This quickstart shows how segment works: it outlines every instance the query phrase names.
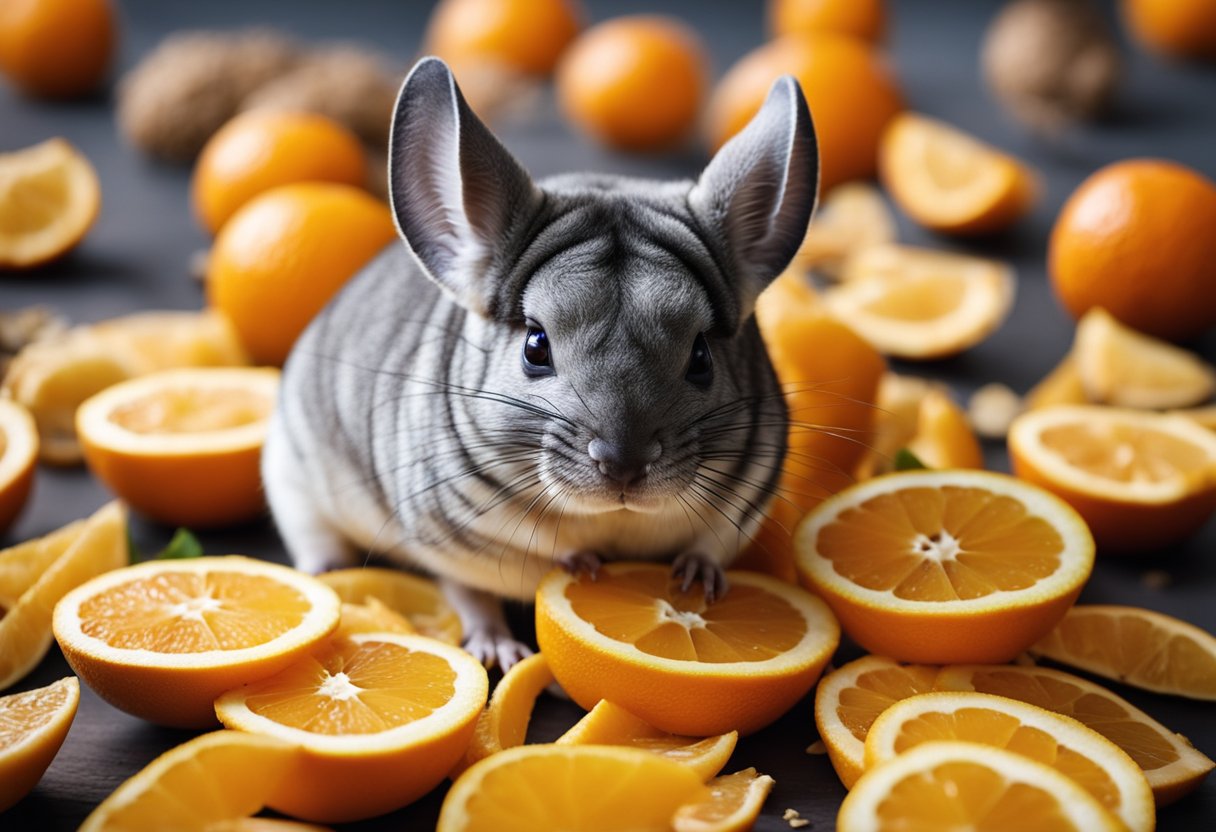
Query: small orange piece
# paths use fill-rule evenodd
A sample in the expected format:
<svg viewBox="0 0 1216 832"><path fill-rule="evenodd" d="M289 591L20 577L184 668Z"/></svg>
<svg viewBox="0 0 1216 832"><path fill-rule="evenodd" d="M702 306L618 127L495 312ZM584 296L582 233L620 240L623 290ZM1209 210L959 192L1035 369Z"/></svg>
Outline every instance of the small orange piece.
<svg viewBox="0 0 1216 832"><path fill-rule="evenodd" d="M96 219L101 205L100 185L95 170L88 160L66 140L55 138L18 151L0 154L0 270L8 268L30 268L44 264L68 252L81 241Z"/></svg>
<svg viewBox="0 0 1216 832"><path fill-rule="evenodd" d="M332 183L299 183L270 189L244 205L226 224L214 242L207 268L207 298L211 306L227 314L256 364L282 365L299 335L341 286L396 237L397 232L388 206L361 189Z"/></svg>
<svg viewBox="0 0 1216 832"><path fill-rule="evenodd" d="M454 779L466 769L483 759L506 749L522 745L526 739L527 730L537 697L555 680L543 654L537 653L522 660L512 667L496 685L488 705L478 718L473 738L462 758L448 775Z"/></svg>
<svg viewBox="0 0 1216 832"><path fill-rule="evenodd" d="M847 35L876 43L882 41L886 27L886 13L884 0L769 0L768 7L769 27L775 36L824 31Z"/></svg>
<svg viewBox="0 0 1216 832"><path fill-rule="evenodd" d="M462 641L462 632L459 617L447 602L437 584L432 580L396 569L373 567L359 567L332 571L320 574L317 578L333 589L344 602L364 604L374 599L407 619L422 634L459 647Z"/></svg>
<svg viewBox="0 0 1216 832"><path fill-rule="evenodd" d="M10 527L28 500L34 481L35 465L38 457L39 443L37 428L33 418L27 410L19 404L6 399L0 399L0 535Z"/></svg>
<svg viewBox="0 0 1216 832"><path fill-rule="evenodd" d="M255 196L277 186L301 182L332 182L359 187L366 185L367 173L365 154L357 136L338 122L313 113L255 110L234 117L211 137L201 152L192 177L191 194L195 213L206 230L214 235L237 210Z"/></svg>
<svg viewBox="0 0 1216 832"><path fill-rule="evenodd" d="M1071 353L1066 356L1025 395L1026 409L1035 410L1062 404L1088 404L1089 400L1074 357Z"/></svg>
<svg viewBox="0 0 1216 832"><path fill-rule="evenodd" d="M35 787L59 750L72 724L79 703L79 682L73 677L66 677L46 687L0 697L0 814L12 807Z"/></svg>
<svg viewBox="0 0 1216 832"><path fill-rule="evenodd" d="M1210 265L1216 261L1216 184L1194 170L1172 162L1149 159L1135 159L1112 164L1091 175L1072 194L1060 212L1051 235L1048 256L1049 273L1056 296L1075 319L1097 305L1133 329L1171 340L1194 336L1216 322L1216 282Z"/></svg>
<svg viewBox="0 0 1216 832"><path fill-rule="evenodd" d="M771 776L758 773L755 769L750 767L733 774L716 777L707 784L710 794L706 800L685 804L673 815L672 832L745 832L752 829L763 805L775 782Z"/></svg>
<svg viewBox="0 0 1216 832"><path fill-rule="evenodd" d="M52 98L68 98L91 92L99 86L109 66L115 43L115 22L111 0L6 0L0 7L0 69L16 87L31 95Z"/></svg>
<svg viewBox="0 0 1216 832"><path fill-rule="evenodd" d="M425 50L456 65L469 58L502 64L512 69L539 76L551 74L565 49L578 33L580 26L580 12L574 0L442 0L435 7L426 32Z"/></svg>
<svg viewBox="0 0 1216 832"><path fill-rule="evenodd" d="M725 75L711 97L707 116L709 144L716 149L743 127L759 109L774 79L788 72L799 81L813 117L821 162L820 187L823 194L839 183L871 176L876 172L879 140L886 125L903 107L900 91L878 54L866 43L844 35L821 32L781 37L744 56Z"/></svg>
<svg viewBox="0 0 1216 832"><path fill-rule="evenodd" d="M676 18L651 15L633 15L609 20L586 31L572 45L557 68L557 97L568 118L583 131L610 147L634 151L656 150L671 147L689 134L696 120L707 86L707 61L703 44L695 31Z"/></svg>
<svg viewBox="0 0 1216 832"><path fill-rule="evenodd" d="M1134 37L1149 48L1167 55L1184 58L1216 59L1216 6L1206 0L1122 0L1122 15Z"/></svg>
<svg viewBox="0 0 1216 832"><path fill-rule="evenodd" d="M961 468L980 469L984 467L983 452L978 440L971 428L966 415L947 393L938 389L932 389L922 400L919 407L917 432L906 447L929 468L940 469Z"/></svg>
<svg viewBox="0 0 1216 832"><path fill-rule="evenodd" d="M896 242L897 234L895 220L884 198L875 186L864 182L853 182L838 186L820 202L791 268L804 268L830 279L839 279L841 267L850 255L868 246Z"/></svg>

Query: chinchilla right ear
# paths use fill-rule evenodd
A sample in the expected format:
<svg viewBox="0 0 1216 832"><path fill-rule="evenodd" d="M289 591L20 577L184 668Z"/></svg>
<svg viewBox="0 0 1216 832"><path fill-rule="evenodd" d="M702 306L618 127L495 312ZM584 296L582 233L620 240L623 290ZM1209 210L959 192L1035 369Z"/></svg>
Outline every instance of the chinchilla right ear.
<svg viewBox="0 0 1216 832"><path fill-rule="evenodd" d="M463 306L484 317L502 316L510 299L499 296L496 266L535 217L542 197L528 174L470 109L446 63L431 56L417 62L401 87L393 116L389 145L389 182L390 200L400 232L431 279L450 292Z"/></svg>

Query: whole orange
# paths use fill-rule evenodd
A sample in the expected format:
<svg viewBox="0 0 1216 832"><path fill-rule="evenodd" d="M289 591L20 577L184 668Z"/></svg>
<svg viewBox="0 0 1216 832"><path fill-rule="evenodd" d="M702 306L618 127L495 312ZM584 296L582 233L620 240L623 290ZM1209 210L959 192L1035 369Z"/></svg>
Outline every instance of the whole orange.
<svg viewBox="0 0 1216 832"><path fill-rule="evenodd" d="M1135 38L1151 49L1171 56L1216 59L1216 4L1209 0L1123 0L1122 13L1129 29Z"/></svg>
<svg viewBox="0 0 1216 832"><path fill-rule="evenodd" d="M0 70L21 90L31 95L54 98L67 98L91 92L98 87L110 63L115 41L115 20L110 0L3 0L0 4Z"/></svg>
<svg viewBox="0 0 1216 832"><path fill-rule="evenodd" d="M706 52L697 33L679 20L664 16L638 15L613 19L591 28L575 41L557 68L557 93L560 105L572 122L596 139L612 147L629 150L650 150L672 145L691 132L708 85Z"/></svg>
<svg viewBox="0 0 1216 832"><path fill-rule="evenodd" d="M397 236L388 206L353 186L328 183L303 183L281 186L259 195L239 210L220 231L208 258L207 297L210 305L229 316L245 348L257 364L282 365L300 333L348 279Z"/></svg>
<svg viewBox="0 0 1216 832"><path fill-rule="evenodd" d="M425 40L425 50L453 63L472 57L500 63L527 74L547 75L553 71L561 54L580 29L580 10L574 0L442 0L436 5L429 22Z"/></svg>
<svg viewBox="0 0 1216 832"><path fill-rule="evenodd" d="M234 117L214 134L204 147L194 171L191 185L194 210L202 225L213 234L244 204L257 195L276 186L298 182L327 181L363 187L367 179L366 160L362 146L355 134L337 122L316 114L253 110Z"/></svg>
<svg viewBox="0 0 1216 832"><path fill-rule="evenodd" d="M751 52L733 66L719 84L710 101L708 116L708 136L715 149L741 129L760 107L773 80L783 74L791 74L799 81L809 106L819 144L822 192L848 180L871 177L876 171L879 140L889 120L904 107L898 87L876 51L869 44L848 36L822 32L781 37Z"/></svg>
<svg viewBox="0 0 1216 832"><path fill-rule="evenodd" d="M886 25L885 0L770 0L768 7L769 26L775 37L796 33L824 31L849 35L873 42L882 41Z"/></svg>
<svg viewBox="0 0 1216 832"><path fill-rule="evenodd" d="M1102 307L1130 327L1161 337L1179 339L1195 335L1216 322L1216 185L1198 173L1174 162L1140 158L1112 164L1094 173L1069 197L1057 219L1049 242L1048 269L1057 298L1076 319L1093 307Z"/></svg>

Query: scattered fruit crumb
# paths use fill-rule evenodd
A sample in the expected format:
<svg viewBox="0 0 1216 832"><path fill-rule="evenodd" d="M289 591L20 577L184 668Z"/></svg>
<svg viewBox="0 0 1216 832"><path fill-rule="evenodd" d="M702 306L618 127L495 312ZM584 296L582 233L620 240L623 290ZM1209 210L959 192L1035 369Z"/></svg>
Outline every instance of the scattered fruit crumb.
<svg viewBox="0 0 1216 832"><path fill-rule="evenodd" d="M811 821L808 819L802 818L797 810L788 807L783 814L782 819L786 821L791 828L802 828L810 825Z"/></svg>
<svg viewBox="0 0 1216 832"><path fill-rule="evenodd" d="M968 418L977 434L986 439L1000 439L1005 437L1013 420L1023 411L1024 405L1021 397L1008 386L1000 383L989 383L977 389L971 397L968 407Z"/></svg>
<svg viewBox="0 0 1216 832"><path fill-rule="evenodd" d="M827 753L826 744L820 739L810 744L806 749L806 753L812 755L823 755Z"/></svg>

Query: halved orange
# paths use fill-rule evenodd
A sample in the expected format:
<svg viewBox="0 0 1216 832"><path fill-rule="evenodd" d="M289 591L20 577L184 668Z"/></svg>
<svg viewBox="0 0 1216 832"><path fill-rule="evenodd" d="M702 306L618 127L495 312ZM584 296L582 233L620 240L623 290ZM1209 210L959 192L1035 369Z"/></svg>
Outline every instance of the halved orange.
<svg viewBox="0 0 1216 832"><path fill-rule="evenodd" d="M969 256L893 245L867 247L846 260L841 284L828 290L823 297L826 307L883 353L910 360L938 359L957 354L981 342L1001 325L1012 306L1015 284L1010 268L1002 263Z"/></svg>
<svg viewBox="0 0 1216 832"><path fill-rule="evenodd" d="M0 268L30 268L57 258L78 244L92 225L100 211L101 191L96 172L88 160L65 139L55 138L18 151L0 154Z"/></svg>
<svg viewBox="0 0 1216 832"><path fill-rule="evenodd" d="M555 680L542 653L537 653L524 659L511 667L495 687L487 707L478 718L473 738L461 760L448 775L454 778L478 761L506 749L524 744L528 726L537 698Z"/></svg>
<svg viewBox="0 0 1216 832"><path fill-rule="evenodd" d="M65 596L54 609L53 632L69 664L97 694L116 707L158 724L181 727L204 727L215 724L214 699L222 693L239 685L271 676L317 646L338 624L340 603L334 592L310 576L279 565L237 556L147 562L108 573L83 584Z"/></svg>
<svg viewBox="0 0 1216 832"><path fill-rule="evenodd" d="M775 782L771 776L759 773L751 767L732 774L716 777L707 784L710 792L709 797L703 801L685 804L678 809L672 820L672 832L745 832L752 829L762 807Z"/></svg>
<svg viewBox="0 0 1216 832"><path fill-rule="evenodd" d="M803 582L829 603L847 633L866 650L902 661L936 664L1009 661L1051 630L1074 602L1093 567L1095 546L1083 520L1068 505L1045 490L1004 475L979 470L899 472L860 483L832 497L808 515L796 532L799 571Z"/></svg>
<svg viewBox="0 0 1216 832"><path fill-rule="evenodd" d="M33 485L35 468L39 449L39 442L36 424L28 411L19 404L6 399L0 399L0 533L4 532L14 521L28 500Z"/></svg>
<svg viewBox="0 0 1216 832"><path fill-rule="evenodd" d="M1192 746L1186 738L1173 732L1111 691L1079 677L1053 669L1035 666L959 665L942 669L934 682L935 689L984 692L1009 697L1074 718L1106 737L1128 753L1144 772L1159 808L1193 791L1216 766L1214 762Z"/></svg>
<svg viewBox="0 0 1216 832"><path fill-rule="evenodd" d="M1182 416L1098 406L1060 405L1024 413L1013 422L1007 439L1013 470L1019 477L1052 491L1072 505L1084 518L1103 552L1116 552L1163 548L1194 533L1216 511L1216 435Z"/></svg>
<svg viewBox="0 0 1216 832"><path fill-rule="evenodd" d="M270 368L195 368L154 373L114 385L86 400L76 412L76 426L87 464L96 476L134 509L159 522L196 527L225 525L252 519L264 510L265 501L259 467L261 451L277 396L280 372Z"/></svg>
<svg viewBox="0 0 1216 832"><path fill-rule="evenodd" d="M939 668L925 665L902 665L890 659L877 656L865 656L829 673L817 686L815 698L815 723L834 769L846 788L851 788L865 769L864 743L867 732L879 715L897 701L932 690Z"/></svg>
<svg viewBox="0 0 1216 832"><path fill-rule="evenodd" d="M596 580L555 570L542 580L536 595L537 640L558 682L575 701L588 710L606 698L658 729L683 736L710 736L735 730L745 735L773 722L809 691L838 645L840 628L824 603L804 590L760 574L729 572L730 592L710 605L699 588L683 593L667 566L649 563L615 562L600 570Z"/></svg>
<svg viewBox="0 0 1216 832"><path fill-rule="evenodd" d="M79 703L79 683L74 677L66 677L48 686L0 698L0 813L13 806L35 787L59 750L72 724Z"/></svg>
<svg viewBox="0 0 1216 832"><path fill-rule="evenodd" d="M215 701L215 712L227 727L278 738L303 748L297 770L267 798L268 806L295 817L326 823L359 820L392 811L414 801L438 785L466 751L488 694L488 678L482 664L460 649L423 636L376 633L334 639L270 677L229 691Z"/></svg>
<svg viewBox="0 0 1216 832"><path fill-rule="evenodd" d="M1038 190L1035 175L1024 163L943 122L917 114L905 112L895 117L886 128L879 149L879 170L882 181L898 204L914 220L933 231L964 235L991 233L1005 229L1026 214L1032 206Z"/></svg>
<svg viewBox="0 0 1216 832"><path fill-rule="evenodd" d="M447 602L435 581L395 569L372 567L360 567L330 571L317 577L332 588L344 602L365 603L374 598L409 620L419 633L455 645L461 645L462 633L459 617Z"/></svg>

